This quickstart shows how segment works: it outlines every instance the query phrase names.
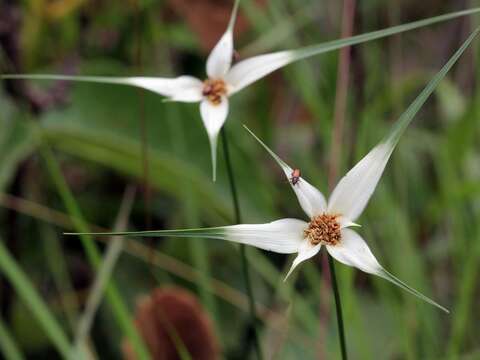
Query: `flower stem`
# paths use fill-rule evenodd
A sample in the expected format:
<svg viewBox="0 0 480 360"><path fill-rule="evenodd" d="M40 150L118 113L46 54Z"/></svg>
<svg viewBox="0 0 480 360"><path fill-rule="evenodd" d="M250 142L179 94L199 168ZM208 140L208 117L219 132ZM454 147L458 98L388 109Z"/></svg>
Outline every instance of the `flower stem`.
<svg viewBox="0 0 480 360"><path fill-rule="evenodd" d="M249 306L251 326L253 331L255 347L258 360L262 360L263 358L258 334L256 328L257 319L254 299L253 292L246 255L246 248L244 244L240 244L241 263L247 294L249 301ZM241 223L241 216L238 195L232 165L230 158L229 151L228 138L224 125L221 131L221 133L224 155L233 202L234 208L235 221L237 224Z"/></svg>
<svg viewBox="0 0 480 360"><path fill-rule="evenodd" d="M346 112L351 58L350 47L344 47L340 52L338 64L334 120L331 145L329 175L329 187L332 188L335 180L336 180L341 158L341 147L343 138L344 126ZM334 294L338 328L339 343L343 360L347 360L347 353L341 302L336 276L333 258L328 254L328 260L331 277L331 283ZM342 32L341 37L346 38L352 36L356 4L356 0L343 0L342 27Z"/></svg>
<svg viewBox="0 0 480 360"><path fill-rule="evenodd" d="M335 304L336 308L337 320L339 336L340 348L341 348L342 360L347 360L347 354L345 336L344 330L342 309L340 296L337 283L334 263L333 259L328 253L328 260L331 278L332 286L334 294Z"/></svg>

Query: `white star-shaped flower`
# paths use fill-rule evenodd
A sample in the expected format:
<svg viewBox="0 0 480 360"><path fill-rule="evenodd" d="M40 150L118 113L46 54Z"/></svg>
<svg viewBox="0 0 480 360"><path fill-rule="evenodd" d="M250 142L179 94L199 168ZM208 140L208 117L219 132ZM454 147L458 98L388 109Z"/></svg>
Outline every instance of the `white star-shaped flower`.
<svg viewBox="0 0 480 360"><path fill-rule="evenodd" d="M355 267L364 272L382 277L427 302L447 312L448 310L406 284L384 269L379 263L362 237L350 227L359 226L354 223L363 211L375 189L404 127L398 127L388 138L376 146L339 181L327 202L323 194L302 177L297 169L293 170L247 128L247 129L273 157L281 167L298 199L301 207L309 218L308 222L298 219L286 218L263 224L243 224L210 228L112 233L94 234L98 235L119 235L161 237L199 237L223 240L249 245L265 250L285 254L297 254L285 280L300 263L316 255L323 246L333 258L346 265Z"/></svg>
<svg viewBox="0 0 480 360"><path fill-rule="evenodd" d="M355 231L350 228L358 226L355 222L365 208L379 181L398 139L398 134L394 133L375 147L348 172L338 183L327 201L321 192L309 183L281 159L247 128L249 132L253 135L272 156L281 167L297 197L301 207L309 218L310 222L294 219L281 219L268 224L248 225L236 225L225 228L225 238L255 246L263 249L281 253L298 253L285 280L299 264L317 254L323 245L333 258L342 263L357 268L362 271L382 277L401 287L409 292L447 312L448 310L407 285L384 269L374 256L364 239Z"/></svg>
<svg viewBox="0 0 480 360"><path fill-rule="evenodd" d="M200 114L209 138L211 150L213 181L216 177L216 152L218 135L229 113L229 102L228 98L240 90L276 70L296 60L295 51L284 51L253 57L239 62L232 66L232 60L234 55L233 36L233 31L240 1L236 0L227 29L207 58L206 67L207 80L201 80L193 76L185 75L174 78L150 77L114 77L92 76L36 75L6 75L2 78L18 78L64 80L117 84L136 86L166 96L168 101L192 103L200 102ZM303 58L305 54L296 53Z"/></svg>

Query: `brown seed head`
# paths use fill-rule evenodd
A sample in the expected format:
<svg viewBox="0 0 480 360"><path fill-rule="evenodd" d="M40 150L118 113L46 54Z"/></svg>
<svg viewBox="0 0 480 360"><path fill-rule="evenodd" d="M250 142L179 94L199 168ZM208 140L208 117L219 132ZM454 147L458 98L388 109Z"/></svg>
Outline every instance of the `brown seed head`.
<svg viewBox="0 0 480 360"><path fill-rule="evenodd" d="M227 87L224 81L220 79L208 79L204 81L204 86L202 91L202 95L206 97L213 105L218 105L221 103L222 97L227 94Z"/></svg>
<svg viewBox="0 0 480 360"><path fill-rule="evenodd" d="M149 350L152 360L176 360L181 358L178 352L178 345L175 339L179 339L188 352L192 359L205 360L214 360L219 358L219 347L209 318L193 294L180 288L172 287L155 289L150 295L144 298L138 303L135 316L135 323ZM124 360L136 360L137 358L130 344L125 341L123 347Z"/></svg>
<svg viewBox="0 0 480 360"><path fill-rule="evenodd" d="M308 228L304 232L305 237L309 239L310 243L313 245L321 244L326 245L336 245L340 242L341 238L340 225L337 220L338 215L323 214L313 218L309 224Z"/></svg>

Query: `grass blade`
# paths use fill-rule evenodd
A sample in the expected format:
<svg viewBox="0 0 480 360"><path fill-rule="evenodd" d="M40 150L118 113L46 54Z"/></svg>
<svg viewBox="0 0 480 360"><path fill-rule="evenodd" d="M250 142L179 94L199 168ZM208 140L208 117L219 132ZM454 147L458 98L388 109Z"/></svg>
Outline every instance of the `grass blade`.
<svg viewBox="0 0 480 360"><path fill-rule="evenodd" d="M70 352L70 344L68 339L63 330L55 318L41 298L28 278L6 248L0 239L0 269L13 286L20 297L30 310L32 314L43 328L46 334L50 339L52 343L61 355L66 359Z"/></svg>
<svg viewBox="0 0 480 360"><path fill-rule="evenodd" d="M466 10L434 17L367 33L322 43L293 50L286 50L257 56L244 60L233 66L227 76L227 81L231 81L231 84L234 88L233 93L237 92L256 81L281 68L297 61L327 52L362 43L401 33L439 22L476 13L480 11L480 7L475 9Z"/></svg>
<svg viewBox="0 0 480 360"><path fill-rule="evenodd" d="M452 67L468 47L480 31L480 27L477 27L467 39L443 67L430 81L427 85L407 109L400 117L394 125L390 133L386 137L384 141L385 143L390 142L395 146L398 141L405 130L423 105Z"/></svg>
<svg viewBox="0 0 480 360"><path fill-rule="evenodd" d="M209 248L205 243L194 238L188 242L189 251L194 267L200 271L201 276L197 284L199 294L202 302L206 307L214 320L213 322L216 328L215 331L218 335L218 329L219 319L217 318L218 310L216 298L213 296L211 287L212 285L210 281L212 272L210 267L209 254ZM183 215L186 227L197 227L201 222L199 215L201 201L197 197L188 184L184 182L184 176L178 178L178 187L184 189L182 192L183 196L180 198L183 205ZM185 157L189 156L191 150L190 145L186 140L186 130L182 122L173 120L179 116L176 108L172 107L168 109L169 116L166 116L166 125L168 126L169 138L177 140L172 142L172 148L178 153Z"/></svg>
<svg viewBox="0 0 480 360"><path fill-rule="evenodd" d="M456 18L471 15L480 12L480 7L470 9L446 14L420 20L405 24L395 26L375 31L331 41L294 50L293 61L297 61L303 59L316 55L327 52L340 49L344 47L355 45L366 42L405 32Z"/></svg>
<svg viewBox="0 0 480 360"><path fill-rule="evenodd" d="M47 74L8 74L6 75L1 75L0 78L3 79L23 79L40 80L63 81L72 81L87 82L105 84L110 84L131 85L131 84L126 77L118 77L96 76L81 76L69 75Z"/></svg>
<svg viewBox="0 0 480 360"><path fill-rule="evenodd" d="M110 280L114 270L117 261L120 256L124 246L124 238L112 237L109 242L105 255L101 264L98 269L96 277L89 297L86 306L84 313L79 322L78 329L74 343L74 355L81 352L92 326L94 318L105 292L106 286ZM118 229L126 227L133 203L135 192L133 186L126 190L116 223L114 228Z"/></svg>
<svg viewBox="0 0 480 360"><path fill-rule="evenodd" d="M10 332L4 323L2 318L0 316L0 350L6 360L23 360L24 356L15 342Z"/></svg>
<svg viewBox="0 0 480 360"><path fill-rule="evenodd" d="M110 282L107 288L107 298L113 313L124 333L132 345L135 352L139 359L149 359L150 357L145 345L137 330L125 304L112 280ZM41 148L49 172L57 189L66 209L73 219L75 227L82 232L87 232L88 228L87 224L76 201L61 172L59 166L50 149L45 143ZM86 253L88 259L94 268L98 269L101 259L100 254L96 245L91 237L87 235L81 235L80 239Z"/></svg>

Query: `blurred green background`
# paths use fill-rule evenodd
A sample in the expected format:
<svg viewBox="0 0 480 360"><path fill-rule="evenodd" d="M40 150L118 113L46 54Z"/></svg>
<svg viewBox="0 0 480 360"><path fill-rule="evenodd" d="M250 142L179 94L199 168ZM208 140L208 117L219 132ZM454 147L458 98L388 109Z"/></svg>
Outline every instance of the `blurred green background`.
<svg viewBox="0 0 480 360"><path fill-rule="evenodd" d="M39 318L48 312L67 336L72 339L97 273L94 259L105 252L105 242L61 235L65 231L112 229L119 217L132 230L217 226L233 223L233 211L223 157L219 151L218 181L212 184L208 140L196 105L166 103L156 94L122 86L61 82L3 81L0 85L0 240L2 247L0 274L0 348L5 358L57 358L64 357ZM480 95L477 78L479 49L475 43L448 75L405 134L362 218L360 231L381 263L395 275L452 310L448 316L384 281L338 264L348 347L351 359L480 359L479 265L480 255ZM338 104L338 51L293 64L257 83L232 98L227 126L244 222L259 223L286 217L305 218L279 168L242 128L245 123L290 164L298 168L309 181L327 193L333 121L336 110L346 109L338 176L344 173L388 132L389 127L478 24L478 16L458 19L351 48L347 102ZM174 76L188 73L203 78L205 58L225 29L232 2L212 0L0 0L0 73L31 73ZM126 239L108 293L95 317L88 345L91 358L119 358L140 297L158 287L177 286L195 293L210 318L223 359L254 358L238 247L220 241L200 239ZM323 255L303 264L288 283L282 281L292 257L247 249L260 321L258 326L265 358L338 359L339 355L334 307ZM235 41L240 58L271 51L309 45L341 37L343 2L331 0L242 0ZM344 1L353 11L353 34L361 33L480 5L477 1L432 0L372 1ZM131 211L119 214L126 188L137 188ZM32 305L33 288L47 306Z"/></svg>

